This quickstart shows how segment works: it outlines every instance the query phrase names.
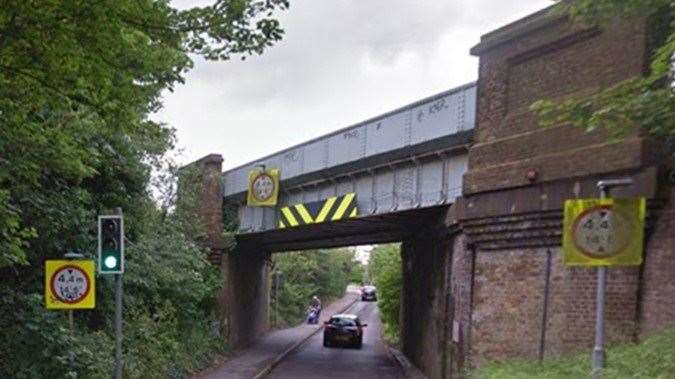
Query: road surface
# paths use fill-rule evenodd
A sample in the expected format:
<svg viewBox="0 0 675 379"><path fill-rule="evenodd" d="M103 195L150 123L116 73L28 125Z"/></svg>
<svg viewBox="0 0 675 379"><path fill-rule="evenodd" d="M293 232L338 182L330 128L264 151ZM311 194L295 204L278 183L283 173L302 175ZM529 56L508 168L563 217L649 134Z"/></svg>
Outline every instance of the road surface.
<svg viewBox="0 0 675 379"><path fill-rule="evenodd" d="M363 349L331 348L323 348L323 332L319 332L272 370L267 378L282 378L286 379L311 378L339 378L343 379L354 378L362 379L375 378L379 379L390 378L404 378L402 371L395 361L388 355L386 348L381 338L382 327L376 302L365 302L357 301L346 313L356 314L369 326L364 329Z"/></svg>

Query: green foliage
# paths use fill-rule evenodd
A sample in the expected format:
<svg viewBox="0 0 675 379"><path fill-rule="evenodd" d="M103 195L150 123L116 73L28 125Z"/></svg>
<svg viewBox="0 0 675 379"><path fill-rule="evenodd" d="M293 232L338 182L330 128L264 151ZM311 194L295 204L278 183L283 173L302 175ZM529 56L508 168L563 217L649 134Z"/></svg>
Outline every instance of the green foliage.
<svg viewBox="0 0 675 379"><path fill-rule="evenodd" d="M29 229L21 228L20 223L21 221L18 209L9 203L9 191L4 190L0 190L0 267L27 263L24 249L26 246L26 241L30 238L35 237L35 233L33 229Z"/></svg>
<svg viewBox="0 0 675 379"><path fill-rule="evenodd" d="M349 282L354 284L361 285L365 283L367 278L366 277L366 268L367 267L362 264L354 264L356 265L352 266L351 275Z"/></svg>
<svg viewBox="0 0 675 379"><path fill-rule="evenodd" d="M205 253L185 235L181 227L184 223L173 215L162 215L160 210L151 210L145 217L153 227L146 230L139 240L128 244L126 253L125 292L125 374L132 378L151 378L182 377L206 365L225 348L223 338L211 333L211 326L218 323L215 299L222 283L218 270L205 261ZM0 377L29 378L78 376L100 378L108 377L112 371L113 327L114 302L112 276L99 276L97 282L97 307L93 310L76 312L76 331L72 336L68 330L64 311L45 311L43 295L38 291L27 293L24 288L15 289L2 288L0 327L9 331L8 338L0 346ZM39 283L24 283L30 287L40 287Z"/></svg>
<svg viewBox="0 0 675 379"><path fill-rule="evenodd" d="M530 107L539 114L543 126L551 126L569 124L590 131L601 128L608 130L614 138L620 138L638 127L648 134L671 142L675 141L675 93L673 89L675 42L675 5L669 0L578 0L570 2L563 2L557 11L568 12L574 20L591 25L609 23L620 17L650 17L650 25L653 33L651 40L654 47L651 58L650 72L643 77L632 78L588 96L580 98L574 97L556 101L548 99L538 101Z"/></svg>
<svg viewBox="0 0 675 379"><path fill-rule="evenodd" d="M399 338L400 329L399 322L400 302L402 281L401 264L400 245L395 244L377 246L371 251L368 269L370 276L378 291L378 304L382 321L384 325L385 337L390 343L397 343Z"/></svg>
<svg viewBox="0 0 675 379"><path fill-rule="evenodd" d="M215 0L213 5L179 11L163 0L43 1L7 0L0 3L0 163L0 266L41 262L45 254L61 254L71 247L85 248L91 218L102 210L120 206L126 210L138 208L138 202L144 201L151 168L174 143L173 130L148 119L148 114L159 109L161 92L182 82L192 64L189 54L197 54L209 59L226 60L234 55L257 54L281 38L282 32L273 12L288 7L287 0ZM55 236L71 236L65 244Z"/></svg>
<svg viewBox="0 0 675 379"><path fill-rule="evenodd" d="M273 271L282 272L284 279L283 286L278 290L277 298L273 300L272 309L272 319L279 327L294 325L304 320L311 297L316 294L325 306L332 300L343 295L346 287L350 283L354 270L359 264L354 261L354 252L344 249L334 250L315 250L275 254L273 258Z"/></svg>
<svg viewBox="0 0 675 379"><path fill-rule="evenodd" d="M609 378L675 378L675 328L649 338L639 345L632 344L610 347L607 353L606 369L604 369L602 377ZM579 378L592 378L590 356L590 351L576 355L547 360L542 363L517 361L490 364L473 372L470 377L485 379L518 378L528 379L541 378L556 379Z"/></svg>
<svg viewBox="0 0 675 379"><path fill-rule="evenodd" d="M124 210L127 243L125 283L126 377L180 377L206 362L224 346L221 338L211 335L216 295L220 285L217 271L204 260L205 253L194 243L203 233L190 215L175 211L175 197L165 197L159 209L149 194L152 170L167 169L157 177L164 191L159 194L176 194L166 183L175 179L175 167L164 160L174 143L174 130L148 119L148 115L161 107L160 94L182 82L192 63L190 54L222 61L236 55L258 54L281 38L282 32L273 13L288 6L287 0L214 0L214 5L183 10L174 9L167 0L37 1L9 0L0 2L0 327L5 331L0 349L0 378L80 377L109 378L112 368L112 344L113 284L108 276L97 281L97 309L75 312L76 333L68 333L65 312L44 310L42 295L44 260L59 257L73 249L91 258L96 247L96 216L118 206Z"/></svg>
<svg viewBox="0 0 675 379"><path fill-rule="evenodd" d="M104 333L99 340L89 340L86 346L81 339L70 334L67 328L67 321L64 312L45 312L43 297L38 294L24 294L18 291L4 288L0 298L0 306L3 310L0 314L0 325L3 330L3 342L0 346L0 377L11 378L74 377L76 373L86 368L94 354L110 353L113 345L110 339ZM93 349L97 342L111 342L109 346L100 345Z"/></svg>

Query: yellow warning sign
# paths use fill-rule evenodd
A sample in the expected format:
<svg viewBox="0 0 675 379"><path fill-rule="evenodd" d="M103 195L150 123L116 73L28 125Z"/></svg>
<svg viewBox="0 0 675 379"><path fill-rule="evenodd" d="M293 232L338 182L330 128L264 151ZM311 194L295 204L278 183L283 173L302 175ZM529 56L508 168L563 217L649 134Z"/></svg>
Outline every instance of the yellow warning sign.
<svg viewBox="0 0 675 379"><path fill-rule="evenodd" d="M565 204L563 232L563 239L564 261L567 266L625 266L640 265L642 261L645 217L646 213L646 202L644 198L634 199L595 199L567 200Z"/></svg>
<svg viewBox="0 0 675 379"><path fill-rule="evenodd" d="M249 182L247 198L247 206L276 206L279 192L279 169L268 169L266 170L254 170L249 173Z"/></svg>
<svg viewBox="0 0 675 379"><path fill-rule="evenodd" d="M45 263L45 300L46 308L51 309L90 309L95 307L95 268L93 260L47 260Z"/></svg>
<svg viewBox="0 0 675 379"><path fill-rule="evenodd" d="M348 193L344 195L332 197L322 200L289 206L282 207L279 213L278 228L294 227L296 226L314 224L357 217L358 213L357 202L355 193Z"/></svg>

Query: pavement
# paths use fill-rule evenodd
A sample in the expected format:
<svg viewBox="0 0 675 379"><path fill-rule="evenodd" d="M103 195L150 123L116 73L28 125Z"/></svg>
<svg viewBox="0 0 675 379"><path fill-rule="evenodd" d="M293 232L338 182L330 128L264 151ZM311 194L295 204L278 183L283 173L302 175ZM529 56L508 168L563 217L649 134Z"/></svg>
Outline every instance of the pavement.
<svg viewBox="0 0 675 379"><path fill-rule="evenodd" d="M367 326L364 330L363 348L359 349L347 348L323 348L323 333L317 333L275 366L265 378L277 379L320 378L353 378L364 379L405 378L404 372L399 364L395 361L381 337L382 327L376 302L358 302L353 304L345 313L357 314Z"/></svg>
<svg viewBox="0 0 675 379"><path fill-rule="evenodd" d="M315 325L302 324L296 327L273 331L262 337L249 347L236 353L226 361L216 366L210 368L194 376L193 379L219 379L223 378L234 379L247 379L264 377L278 362L300 345L315 334L319 335L325 321L333 314L342 312L353 304L358 298L358 294L349 291L344 297L324 307L321 313L320 322Z"/></svg>

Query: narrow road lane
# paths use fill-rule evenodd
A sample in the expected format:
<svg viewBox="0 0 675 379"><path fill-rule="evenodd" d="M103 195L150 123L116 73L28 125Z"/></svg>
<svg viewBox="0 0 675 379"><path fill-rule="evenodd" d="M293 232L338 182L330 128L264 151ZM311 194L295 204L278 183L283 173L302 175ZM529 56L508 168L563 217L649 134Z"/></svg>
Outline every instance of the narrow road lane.
<svg viewBox="0 0 675 379"><path fill-rule="evenodd" d="M358 301L346 313L357 314L368 327L364 329L363 349L339 348L323 348L323 332L319 332L308 341L297 351L289 356L282 362L269 374L268 378L283 378L287 379L310 378L356 378L360 379L377 378L400 378L404 377L398 365L390 357L380 336L382 328L376 303Z"/></svg>

